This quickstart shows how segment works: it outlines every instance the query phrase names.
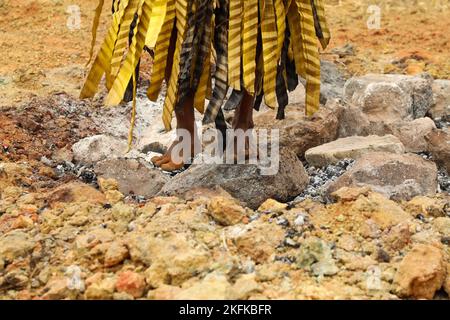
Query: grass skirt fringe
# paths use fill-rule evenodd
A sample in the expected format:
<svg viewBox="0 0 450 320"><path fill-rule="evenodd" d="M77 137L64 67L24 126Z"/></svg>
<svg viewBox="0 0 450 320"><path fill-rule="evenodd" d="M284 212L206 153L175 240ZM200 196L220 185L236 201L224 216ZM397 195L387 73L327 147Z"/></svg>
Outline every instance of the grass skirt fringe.
<svg viewBox="0 0 450 320"><path fill-rule="evenodd" d="M294 90L298 83L298 74L306 80L306 114L311 115L319 109L320 83L320 62L318 48L319 41L324 49L329 42L330 36L325 18L322 0L115 0L113 4L113 16L112 23L90 71L81 93L82 98L94 96L104 75L108 93L106 105L116 105L120 103L130 82L136 83L136 69L145 46L154 52L153 70L147 94L151 100L157 100L164 80L167 86L163 115L165 128L170 130L173 111L183 103L189 94L194 95L194 107L204 114L204 122L208 123L224 117L221 112L229 87L233 89L233 96L239 97L244 90L256 97L256 109L263 100L270 107L278 109L277 118L284 119L284 110L288 102L287 90ZM104 0L100 0L93 29L93 43L95 43L95 35ZM205 109L205 99L210 100Z"/></svg>

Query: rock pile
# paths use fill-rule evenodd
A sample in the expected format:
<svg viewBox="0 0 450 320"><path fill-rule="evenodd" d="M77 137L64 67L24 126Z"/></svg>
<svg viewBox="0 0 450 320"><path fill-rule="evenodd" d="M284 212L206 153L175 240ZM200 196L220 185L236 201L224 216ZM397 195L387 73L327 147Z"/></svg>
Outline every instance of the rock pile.
<svg viewBox="0 0 450 320"><path fill-rule="evenodd" d="M1 116L0 139L12 130L21 139L1 147L0 170L0 299L265 299L380 299L449 297L450 291L450 201L448 107L448 83L444 80L433 80L426 76L374 75L346 79L333 65L325 64L330 73L322 92L323 108L313 117L305 117L301 87L291 95L297 95L298 103L288 107L286 120L275 120L275 110L264 110L255 116L256 128L280 130L279 166L274 175L263 175L260 165L195 164L172 176L153 166L148 158L155 152L163 152L173 138L173 132L163 134L158 126L160 104L138 108L137 139L131 152L125 154L129 106L103 112L83 103L72 103L62 96L56 99L55 108L48 117L51 129L62 135L61 142L31 115L35 111L43 112L35 103L16 114L25 126L21 127L11 110Z"/></svg>
<svg viewBox="0 0 450 320"><path fill-rule="evenodd" d="M239 299L365 299L432 298L448 289L450 210L450 195L441 194L432 197L420 196L399 204L367 188L342 188L331 195L335 202L325 205L308 199L287 205L270 198L255 210L243 206L224 191L217 190L213 197L210 190L198 190L195 196L188 199L173 197L154 197L143 204L127 201L118 189L117 180L99 179L100 191L81 183L69 183L47 194L31 192L17 182L27 172L17 167L9 169L8 177L15 176L12 180L1 174L0 227L0 299Z"/></svg>

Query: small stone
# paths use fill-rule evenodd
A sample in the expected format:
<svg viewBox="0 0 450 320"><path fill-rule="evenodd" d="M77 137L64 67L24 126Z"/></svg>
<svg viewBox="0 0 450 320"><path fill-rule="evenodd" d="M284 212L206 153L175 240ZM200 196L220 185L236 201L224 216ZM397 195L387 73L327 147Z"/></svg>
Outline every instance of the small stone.
<svg viewBox="0 0 450 320"><path fill-rule="evenodd" d="M367 196L371 190L370 187L365 187L359 188L343 187L339 189L331 194L331 198L336 201L346 202L351 201L355 201L359 196L364 195L362 196Z"/></svg>
<svg viewBox="0 0 450 320"><path fill-rule="evenodd" d="M118 190L118 184L117 180L113 179L107 179L100 177L98 179L98 183L101 191L104 192L108 191L109 190Z"/></svg>
<svg viewBox="0 0 450 320"><path fill-rule="evenodd" d="M347 234L343 234L345 235L340 236L338 241L337 243L337 247L341 248L347 251L354 251L356 250L358 246L358 242L351 236Z"/></svg>
<svg viewBox="0 0 450 320"><path fill-rule="evenodd" d="M434 219L432 223L434 228L441 234L445 237L450 237L450 218L446 217L439 217L435 219Z"/></svg>
<svg viewBox="0 0 450 320"><path fill-rule="evenodd" d="M118 277L115 285L118 292L124 292L129 294L135 298L140 298L144 294L145 286L145 278L141 275L135 272L131 271L125 271L120 273Z"/></svg>
<svg viewBox="0 0 450 320"><path fill-rule="evenodd" d="M233 237L236 245L239 251L240 252L248 256L258 263L264 263L274 252L276 247L283 243L285 236L285 232L279 225L263 224L257 220L247 225L245 229L239 232L237 236Z"/></svg>
<svg viewBox="0 0 450 320"><path fill-rule="evenodd" d="M26 233L18 230L15 230L1 236L0 237L0 258L5 261L13 261L17 258L22 257L30 253L36 244L34 240Z"/></svg>
<svg viewBox="0 0 450 320"><path fill-rule="evenodd" d="M234 284L231 289L231 295L232 299L237 300L245 300L249 298L252 294L262 291L255 279L255 274L247 274L239 277Z"/></svg>
<svg viewBox="0 0 450 320"><path fill-rule="evenodd" d="M422 196L417 196L412 199L405 205L405 209L418 219L424 221L425 217L427 218L432 217L441 217L445 216L445 209L447 205L447 201L435 198L428 197Z"/></svg>
<svg viewBox="0 0 450 320"><path fill-rule="evenodd" d="M50 280L49 281L44 289L45 293L43 296L44 299L53 300L59 300L68 298L71 299L75 299L78 295L79 292L76 290L70 289L68 285L69 283L68 279L64 277L62 278L58 277Z"/></svg>
<svg viewBox="0 0 450 320"><path fill-rule="evenodd" d="M255 127L269 130L279 130L280 147L290 149L299 157L303 157L307 150L324 143L336 140L337 136L337 131L339 124L340 110L334 110L327 105L320 108L318 112L312 117L308 117L305 113L303 104L291 105L285 119L281 120L276 120L276 110L271 109L264 112L260 112L254 117ZM284 166L280 162L280 167Z"/></svg>
<svg viewBox="0 0 450 320"><path fill-rule="evenodd" d="M246 214L245 209L240 206L234 199L222 197L216 197L210 200L208 207L208 211L210 216L220 224L223 225L228 226L240 223Z"/></svg>
<svg viewBox="0 0 450 320"><path fill-rule="evenodd" d="M445 245L450 246L450 236L443 236L441 239L441 243Z"/></svg>
<svg viewBox="0 0 450 320"><path fill-rule="evenodd" d="M104 279L94 283L88 286L86 290L85 295L86 299L99 300L104 300L111 299L115 289L115 285L116 281L113 277L108 277Z"/></svg>
<svg viewBox="0 0 450 320"><path fill-rule="evenodd" d="M16 289L17 290L24 288L26 288L29 282L29 278L27 274L24 272L20 270L14 270L6 274L4 279L8 287Z"/></svg>
<svg viewBox="0 0 450 320"><path fill-rule="evenodd" d="M443 287L447 294L450 296L450 263L447 263L447 274L446 278L444 282L444 286Z"/></svg>
<svg viewBox="0 0 450 320"><path fill-rule="evenodd" d="M20 216L16 218L11 226L12 229L26 229L30 228L34 226L34 222L30 217L21 215L22 216Z"/></svg>
<svg viewBox="0 0 450 320"><path fill-rule="evenodd" d="M305 224L305 222L306 212L303 214L299 214L294 221L294 224L297 226L301 226Z"/></svg>
<svg viewBox="0 0 450 320"><path fill-rule="evenodd" d="M146 281L149 286L153 288L156 288L160 287L165 284L168 284L170 280L170 276L165 265L157 263L153 263L145 272Z"/></svg>
<svg viewBox="0 0 450 320"><path fill-rule="evenodd" d="M201 281L196 283L190 287L182 290L174 296L176 300L224 300L231 299L231 289L232 287L225 276L223 275L213 273L208 275Z"/></svg>
<svg viewBox="0 0 450 320"><path fill-rule="evenodd" d="M328 244L324 241L318 238L312 237L305 240L301 245L299 252L297 256L297 262L299 267L308 269L312 271L314 275L318 276L322 276L326 275L328 276L335 275L339 270L335 264L335 262L332 257L331 250Z"/></svg>
<svg viewBox="0 0 450 320"><path fill-rule="evenodd" d="M434 81L432 86L434 95L435 104L431 107L430 112L431 116L435 119L437 118L450 117L450 80L438 79Z"/></svg>
<svg viewBox="0 0 450 320"><path fill-rule="evenodd" d="M120 202L123 201L124 197L124 195L120 192L116 190L109 190L105 191L105 196L107 201L112 204L115 204Z"/></svg>
<svg viewBox="0 0 450 320"><path fill-rule="evenodd" d="M125 292L115 292L113 295L113 300L134 300L134 297L131 295Z"/></svg>
<svg viewBox="0 0 450 320"><path fill-rule="evenodd" d="M409 120L424 117L427 112L433 103L433 94L431 82L419 76L369 74L359 77L355 77L348 80L344 88L344 100L360 108L368 117L370 121L387 123L399 120Z"/></svg>
<svg viewBox="0 0 450 320"><path fill-rule="evenodd" d="M58 149L52 153L52 159L58 163L71 162L73 161L73 153L69 148L66 147Z"/></svg>
<svg viewBox="0 0 450 320"><path fill-rule="evenodd" d="M179 294L182 290L180 287L176 286L166 285L162 285L162 286L154 290L150 290L148 293L147 298L151 300L174 300L177 294Z"/></svg>
<svg viewBox="0 0 450 320"><path fill-rule="evenodd" d="M297 248L300 246L297 242L290 238L286 238L284 242L285 245L290 247Z"/></svg>
<svg viewBox="0 0 450 320"><path fill-rule="evenodd" d="M281 212L287 208L287 204L283 203L281 203L273 199L269 199L267 200L259 206L258 211L263 212Z"/></svg>
<svg viewBox="0 0 450 320"><path fill-rule="evenodd" d="M75 239L74 243L74 247L81 252L83 252L87 249L94 248L98 244L111 242L114 238L114 233L109 229L99 227L86 233L78 235Z"/></svg>
<svg viewBox="0 0 450 320"><path fill-rule="evenodd" d="M83 279L82 278L82 272L81 268L77 265L71 265L66 269L65 273L65 277L66 276L68 280L68 284L67 285L69 289L81 292L84 292L85 288L85 284Z"/></svg>
<svg viewBox="0 0 450 320"><path fill-rule="evenodd" d="M360 230L360 234L370 237L377 238L380 230L387 230L401 223L410 221L412 218L408 213L403 210L401 206L394 201L388 199L383 195L376 193L369 193L368 197L359 197L350 207L352 214L362 214L369 219L362 226Z"/></svg>
<svg viewBox="0 0 450 320"><path fill-rule="evenodd" d="M407 223L400 223L389 230L389 231L384 240L385 246L395 251L401 250L411 242L411 237L410 228Z"/></svg>
<svg viewBox="0 0 450 320"><path fill-rule="evenodd" d="M186 234L181 232L172 232L156 237L148 234L148 232L143 233L133 232L128 235L125 242L129 250L131 259L133 262L140 262L147 266L158 264L164 266L170 278L172 285L179 285L188 279L202 272L209 267L211 260L210 252L205 249L205 246L200 246Z"/></svg>
<svg viewBox="0 0 450 320"><path fill-rule="evenodd" d="M395 277L395 282L398 286L397 290L400 296L407 297L412 297L418 299L432 299L434 296L436 291L440 289L444 283L447 272L442 251L436 247L429 245L419 244L414 246L401 262Z"/></svg>
<svg viewBox="0 0 450 320"><path fill-rule="evenodd" d="M107 267L111 267L119 264L123 262L129 255L127 247L121 243L116 241L112 243L111 244L106 252L105 257L105 266Z"/></svg>
<svg viewBox="0 0 450 320"><path fill-rule="evenodd" d="M56 205L58 203L83 202L89 202L95 204L102 204L106 203L106 199L104 195L99 191L92 187L86 184L79 182L70 182L55 189L48 195L47 200L52 206Z"/></svg>
<svg viewBox="0 0 450 320"><path fill-rule="evenodd" d="M399 139L403 144L407 152L427 152L429 148L428 147L428 143L425 137L437 127L431 118L425 117L427 118L420 118L413 121L401 121L391 124L387 130Z"/></svg>

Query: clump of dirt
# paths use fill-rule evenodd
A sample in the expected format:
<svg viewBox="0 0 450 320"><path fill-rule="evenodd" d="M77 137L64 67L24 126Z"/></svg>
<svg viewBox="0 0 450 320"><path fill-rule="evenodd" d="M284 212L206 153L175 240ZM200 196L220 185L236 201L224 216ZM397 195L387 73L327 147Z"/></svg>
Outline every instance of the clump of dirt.
<svg viewBox="0 0 450 320"><path fill-rule="evenodd" d="M77 167L72 163L72 153L71 148L74 143L85 137L95 135L98 131L90 116L94 109L93 103L85 101L75 101L67 95L62 94L46 98L34 98L29 103L16 107L5 107L1 109L0 118L0 163L8 162L27 163L31 169L28 183L21 184L30 190L43 192L48 189L53 188L72 179L79 177L83 180L85 168ZM58 170L58 163L65 170Z"/></svg>
<svg viewBox="0 0 450 320"><path fill-rule="evenodd" d="M2 145L2 149L0 155L0 161L10 161L39 160L43 157L49 158L53 157L54 153L60 149L70 149L72 144L83 138L97 133L95 126L89 116L90 112L89 103L81 101L76 103L66 95L58 95L45 99L36 98L25 104L18 107L3 108L0 117L0 140Z"/></svg>

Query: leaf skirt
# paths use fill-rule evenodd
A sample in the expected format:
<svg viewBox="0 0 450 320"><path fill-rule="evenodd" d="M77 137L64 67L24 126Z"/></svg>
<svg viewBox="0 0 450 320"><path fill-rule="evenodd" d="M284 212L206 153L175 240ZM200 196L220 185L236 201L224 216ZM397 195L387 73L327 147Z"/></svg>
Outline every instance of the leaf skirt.
<svg viewBox="0 0 450 320"><path fill-rule="evenodd" d="M167 88L162 117L166 129L170 131L173 111L184 103L186 99L193 99L195 108L204 114L204 123L216 121L231 87L234 96L239 96L245 91L255 97L255 108L263 101L270 107L277 109L277 118L284 119L284 110L288 102L288 91L294 90L298 84L298 74L306 80L306 114L311 115L318 111L320 94L320 69L319 44L325 49L331 37L327 26L322 0L115 0L112 4L113 9L112 22L91 68L81 92L81 98L94 97L103 76L108 92L105 105L116 105L120 103L130 82L136 86L136 68L146 47L153 51L153 69L147 94L153 102L158 98L164 82ZM99 0L93 27L93 46L104 0Z"/></svg>

